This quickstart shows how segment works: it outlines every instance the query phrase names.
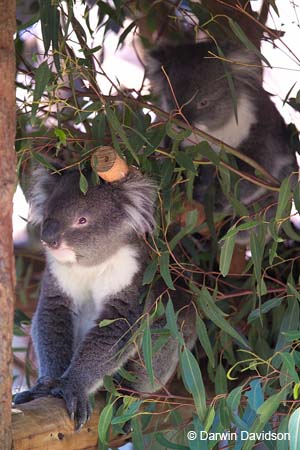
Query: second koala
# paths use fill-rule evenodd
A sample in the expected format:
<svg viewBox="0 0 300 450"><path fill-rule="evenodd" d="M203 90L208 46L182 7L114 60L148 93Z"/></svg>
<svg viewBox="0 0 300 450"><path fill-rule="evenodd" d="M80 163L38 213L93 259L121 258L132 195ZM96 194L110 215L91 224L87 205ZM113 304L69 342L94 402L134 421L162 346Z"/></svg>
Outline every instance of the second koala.
<svg viewBox="0 0 300 450"><path fill-rule="evenodd" d="M228 144L254 160L272 175L280 181L298 170L295 153L289 144L289 135L287 127L268 94L262 87L261 68L260 62L253 52L227 43L223 49L224 56L222 60L212 55L218 55L218 50L213 42L205 41L198 44L189 44L162 46L151 51L148 58L147 71L153 91L159 99L160 106L164 111L178 115L178 107L189 124ZM208 186L213 182L216 174L215 166L200 166L199 174L194 183L194 199L202 203ZM243 179L238 184L239 199L245 204L250 206L267 191ZM229 202L219 189L216 196L216 209L220 211L229 211ZM251 175L255 175L254 169L243 161L236 159L237 168ZM198 143L203 139L197 135L193 134L183 142L183 147ZM220 151L220 146L212 146L216 152ZM229 77L233 85L233 93L230 89ZM236 116L234 108L234 96L236 103Z"/></svg>

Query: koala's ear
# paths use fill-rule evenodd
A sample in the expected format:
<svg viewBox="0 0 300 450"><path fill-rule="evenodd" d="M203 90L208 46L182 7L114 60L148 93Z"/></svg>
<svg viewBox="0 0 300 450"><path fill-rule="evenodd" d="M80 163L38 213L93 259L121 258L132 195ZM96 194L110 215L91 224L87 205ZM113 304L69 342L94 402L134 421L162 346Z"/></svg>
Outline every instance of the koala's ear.
<svg viewBox="0 0 300 450"><path fill-rule="evenodd" d="M261 64L259 58L251 51L244 48L239 48L237 49L232 49L226 52L226 57L230 62L230 68L235 78L236 78L241 82L248 85L253 88L262 86L262 75Z"/></svg>
<svg viewBox="0 0 300 450"><path fill-rule="evenodd" d="M163 65L168 64L169 59L171 51L170 52L169 47L157 47L147 52L145 55L146 74L150 81L154 89L159 85L165 80L165 76L161 68Z"/></svg>
<svg viewBox="0 0 300 450"><path fill-rule="evenodd" d="M152 232L155 227L154 208L156 197L156 188L155 183L138 172L130 172L124 179L119 182L123 193L123 207L127 218L127 222L130 227L134 229L137 234L142 235L148 232Z"/></svg>
<svg viewBox="0 0 300 450"><path fill-rule="evenodd" d="M45 205L54 188L57 183L58 179L61 175L57 172L52 171L47 169L43 166L40 165L33 170L31 177L30 185L28 194L29 206L29 214L28 219L29 223L34 225L38 225L42 222L43 218L44 211ZM55 169L58 170L63 167L55 163Z"/></svg>

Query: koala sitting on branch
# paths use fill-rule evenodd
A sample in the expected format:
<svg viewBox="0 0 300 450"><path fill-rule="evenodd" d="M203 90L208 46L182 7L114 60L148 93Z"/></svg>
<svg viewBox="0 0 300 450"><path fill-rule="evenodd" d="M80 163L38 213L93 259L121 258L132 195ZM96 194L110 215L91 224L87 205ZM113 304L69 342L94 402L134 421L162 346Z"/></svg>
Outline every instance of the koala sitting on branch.
<svg viewBox="0 0 300 450"><path fill-rule="evenodd" d="M141 301L143 273L148 262L148 251L143 236L154 228L154 211L155 191L154 184L137 171L130 172L121 180L109 183L103 181L97 185L91 183L91 170L85 174L90 186L85 196L79 189L79 170L69 170L51 174L42 168L35 171L33 187L30 198L32 223L41 226L41 239L46 251L46 266L42 281L39 303L32 324L32 336L39 367L39 378L37 384L27 391L17 394L14 400L17 405L45 395L63 396L69 415L75 420L77 430L88 420L91 412L88 396L101 386L105 375L112 375L128 362L131 367L137 367L134 358L136 347L132 337L139 327L139 321L146 309L150 309L156 297L154 291L147 300L148 306ZM137 382L133 387L146 393L160 389L175 372L178 359L178 343L172 337L153 357L155 384L151 386L145 370L137 374ZM193 324L187 320L183 328L191 347L195 341ZM110 323L103 327L99 326L100 321L108 319ZM168 360L168 364L163 364L162 360Z"/></svg>

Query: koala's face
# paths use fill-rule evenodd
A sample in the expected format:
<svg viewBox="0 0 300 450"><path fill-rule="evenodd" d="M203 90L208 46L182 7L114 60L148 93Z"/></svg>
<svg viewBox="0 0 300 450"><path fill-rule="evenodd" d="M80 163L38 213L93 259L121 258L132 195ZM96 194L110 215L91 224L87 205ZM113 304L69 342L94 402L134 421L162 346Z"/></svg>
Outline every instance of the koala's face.
<svg viewBox="0 0 300 450"><path fill-rule="evenodd" d="M62 263L78 263L84 265L95 265L101 263L111 256L122 246L132 242L138 238L137 234L142 234L152 229L154 224L153 213L154 190L152 184L139 174L132 174L120 182L110 183L102 182L96 186L89 182L89 189L85 195L79 190L79 171L71 171L62 175L44 173L34 176L36 181L31 194L31 210L32 222L41 223L41 240L48 253Z"/></svg>
<svg viewBox="0 0 300 450"><path fill-rule="evenodd" d="M172 47L160 48L152 51L149 66L149 75L154 91L162 97L162 108L168 111L176 110L179 106L187 120L194 125L203 125L212 130L223 126L234 113L234 103L228 80L228 76L233 78L235 93L237 100L244 93L248 95L247 86L257 84L255 80L259 76L259 72L253 64L255 56L240 52L230 50L225 57L227 61L239 61L239 63L229 63L225 65L212 55L218 52L210 42L204 43L192 45L191 44ZM165 72L161 70L162 65Z"/></svg>

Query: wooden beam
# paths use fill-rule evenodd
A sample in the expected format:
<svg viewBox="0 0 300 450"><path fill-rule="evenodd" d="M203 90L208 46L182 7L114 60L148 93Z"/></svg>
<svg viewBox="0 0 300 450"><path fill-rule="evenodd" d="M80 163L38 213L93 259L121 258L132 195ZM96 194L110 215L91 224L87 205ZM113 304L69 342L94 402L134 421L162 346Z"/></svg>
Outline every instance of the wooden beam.
<svg viewBox="0 0 300 450"><path fill-rule="evenodd" d="M25 404L18 405L18 408L13 410L12 419L12 428L13 450L98 450L98 423L99 415L105 404L104 398L99 396L96 400L94 410L91 418L87 425L79 432L74 432L74 422L71 421L66 410L64 401L60 399L50 397L46 397L37 399Z"/></svg>
<svg viewBox="0 0 300 450"><path fill-rule="evenodd" d="M91 418L87 424L78 432L74 432L74 422L72 422L67 414L64 401L60 399L49 397L40 398L26 404L18 405L18 408L13 410L12 419L13 450L98 450L98 424L100 413L105 405L105 396L100 394L96 399L93 413ZM168 403L168 399L162 396L158 400L156 411L146 429L147 430L143 430L143 435L150 434L156 431L164 432L174 429L174 424L170 417L170 410L172 403ZM193 400L183 389L181 382L175 382L173 385L179 395L184 394L185 401L180 406L176 400L176 410L179 412L182 419L182 426L190 422L195 411ZM116 448L120 447L132 439L131 433L123 435L110 435L109 444L110 448Z"/></svg>

